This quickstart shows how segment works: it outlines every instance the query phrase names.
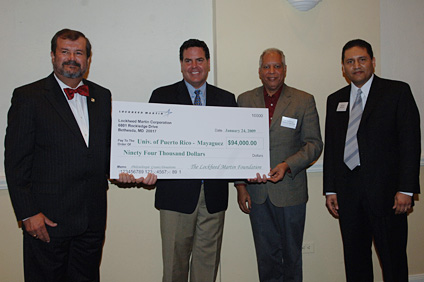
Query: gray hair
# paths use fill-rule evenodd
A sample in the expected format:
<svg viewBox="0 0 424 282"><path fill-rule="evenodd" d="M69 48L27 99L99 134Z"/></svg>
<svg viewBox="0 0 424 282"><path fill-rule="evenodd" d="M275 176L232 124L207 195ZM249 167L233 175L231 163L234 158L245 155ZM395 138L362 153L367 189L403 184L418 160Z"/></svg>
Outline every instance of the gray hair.
<svg viewBox="0 0 424 282"><path fill-rule="evenodd" d="M262 66L263 58L266 54L272 53L276 53L280 54L280 55L282 59L282 63L285 67L286 64L284 52L276 48L269 48L265 50L264 50L260 57L259 63L259 67L261 67Z"/></svg>

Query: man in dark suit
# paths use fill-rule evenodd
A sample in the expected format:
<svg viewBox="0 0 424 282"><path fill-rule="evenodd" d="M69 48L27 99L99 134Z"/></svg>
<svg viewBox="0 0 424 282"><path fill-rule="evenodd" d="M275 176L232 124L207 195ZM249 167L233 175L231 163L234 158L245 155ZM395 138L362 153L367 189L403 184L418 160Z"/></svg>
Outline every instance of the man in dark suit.
<svg viewBox="0 0 424 282"><path fill-rule="evenodd" d="M408 281L408 271L406 250L407 240L407 212L413 204L413 193L420 193L419 180L420 158L420 120L418 110L409 86L405 83L380 78L374 74L375 62L371 45L365 41L357 39L348 42L342 49L342 71L351 84L328 96L325 135L324 166L324 192L326 196L326 205L330 213L339 219L344 249L345 266L347 281L373 281L373 273L371 247L373 239L380 259L384 280L396 282Z"/></svg>
<svg viewBox="0 0 424 282"><path fill-rule="evenodd" d="M318 115L313 96L300 90L287 86L284 82L287 70L284 53L280 50L275 48L271 48L264 51L260 57L259 68L259 76L263 85L240 95L237 100L239 107L269 108L269 122L271 171L268 176L258 176L249 183L236 183L239 207L244 213L249 213L253 232L258 265L258 269L260 281L302 281L302 247L306 210L306 203L308 199L306 169L320 157L323 146L321 138Z"/></svg>
<svg viewBox="0 0 424 282"><path fill-rule="evenodd" d="M187 281L190 268L190 282L215 282L219 262L225 211L228 204L228 180L209 180L187 179L185 180L158 180L155 201L155 207L160 210L163 264L163 281ZM234 94L205 83L210 69L210 56L208 47L202 40L190 39L183 43L180 49L180 61L183 80L174 84L158 88L153 91L149 103L162 103L207 106L228 106L233 107L237 106Z"/></svg>
<svg viewBox="0 0 424 282"><path fill-rule="evenodd" d="M5 170L8 187L13 207L18 221L22 221L24 253L24 269L25 281L45 282L70 281L99 281L99 268L103 245L106 220L106 194L108 186L107 179L109 164L111 113L111 95L110 91L92 82L83 79L89 64L91 49L90 42L81 32L65 29L56 33L51 42L51 55L54 72L46 78L15 89L8 115L8 123L5 141Z"/></svg>

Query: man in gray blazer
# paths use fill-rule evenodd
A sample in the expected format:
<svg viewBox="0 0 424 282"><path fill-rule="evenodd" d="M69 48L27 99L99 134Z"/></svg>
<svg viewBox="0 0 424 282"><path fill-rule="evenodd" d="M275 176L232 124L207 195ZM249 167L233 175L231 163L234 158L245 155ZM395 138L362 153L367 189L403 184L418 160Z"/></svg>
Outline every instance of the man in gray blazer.
<svg viewBox="0 0 424 282"><path fill-rule="evenodd" d="M306 169L317 160L322 151L323 145L320 132L319 119L313 96L307 93L288 86L284 84L287 68L283 51L273 48L264 51L260 57L259 74L263 86L244 93L239 96L237 102L240 107L269 108L269 122L271 170L268 175L259 175L245 183L236 183L238 194L238 203L241 210L250 216L256 251L260 281L302 281L302 246L306 209L306 203L308 199Z"/></svg>

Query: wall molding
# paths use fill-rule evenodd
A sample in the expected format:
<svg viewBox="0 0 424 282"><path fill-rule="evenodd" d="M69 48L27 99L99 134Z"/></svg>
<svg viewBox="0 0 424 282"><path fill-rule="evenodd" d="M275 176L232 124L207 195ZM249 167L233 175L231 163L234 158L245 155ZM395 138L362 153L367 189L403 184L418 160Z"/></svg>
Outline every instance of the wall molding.
<svg viewBox="0 0 424 282"><path fill-rule="evenodd" d="M409 282L424 282L424 274L419 274L415 275L410 275L409 278Z"/></svg>
<svg viewBox="0 0 424 282"><path fill-rule="evenodd" d="M5 176L0 176L0 190L3 189L7 189L6 179Z"/></svg>
<svg viewBox="0 0 424 282"><path fill-rule="evenodd" d="M321 159L319 159L316 163L307 169L307 172L312 172L310 173L319 172L323 172L323 160ZM421 158L420 165L422 167L424 167L424 156L423 154Z"/></svg>
<svg viewBox="0 0 424 282"><path fill-rule="evenodd" d="M409 275L409 277L408 281L411 282L424 282L424 274L417 274L415 275ZM380 281L378 282L382 282L384 281Z"/></svg>

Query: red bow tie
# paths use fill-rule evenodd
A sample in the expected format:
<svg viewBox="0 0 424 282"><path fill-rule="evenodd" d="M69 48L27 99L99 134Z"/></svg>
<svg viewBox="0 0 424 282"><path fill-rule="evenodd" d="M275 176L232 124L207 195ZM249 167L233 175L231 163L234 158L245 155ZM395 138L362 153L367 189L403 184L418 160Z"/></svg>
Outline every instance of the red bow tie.
<svg viewBox="0 0 424 282"><path fill-rule="evenodd" d="M87 85L81 85L81 86L75 89L67 88L64 89L66 96L67 94L68 100L72 100L74 98L74 94L77 93L83 96L89 96L89 89Z"/></svg>

